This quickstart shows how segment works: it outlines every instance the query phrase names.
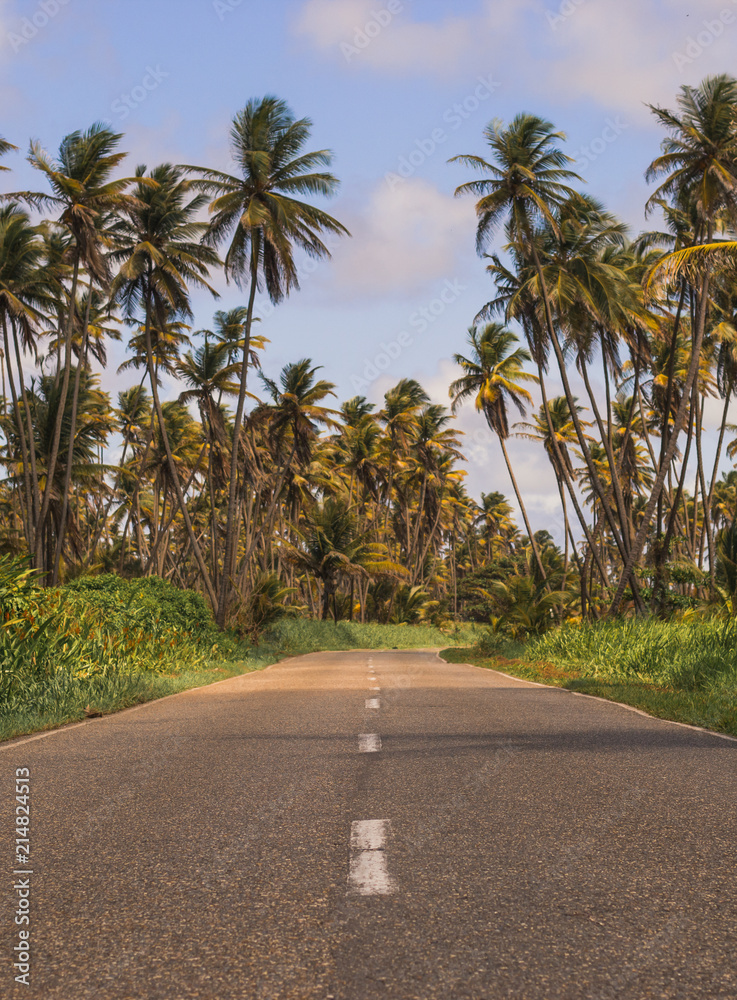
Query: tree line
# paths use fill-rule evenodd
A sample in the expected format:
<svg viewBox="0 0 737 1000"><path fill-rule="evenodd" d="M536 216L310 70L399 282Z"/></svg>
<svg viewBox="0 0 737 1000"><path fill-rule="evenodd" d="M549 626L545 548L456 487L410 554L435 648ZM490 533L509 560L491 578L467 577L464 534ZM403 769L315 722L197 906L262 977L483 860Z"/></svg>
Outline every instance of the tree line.
<svg viewBox="0 0 737 1000"><path fill-rule="evenodd" d="M476 243L492 288L454 358L458 368L447 407L434 402L414 379L401 379L376 407L360 395L341 403L313 360L299 359L271 378L262 367L268 341L259 331L255 297L260 290L276 305L299 288L298 259L327 257L346 227L312 202L337 193L330 150L308 151L312 124L274 96L252 100L233 118L229 138L235 174L195 165L143 165L125 177L121 135L102 123L64 137L55 157L31 142L27 158L44 180L43 190L7 192L0 201L0 323L2 327L2 550L26 556L48 586L101 569L132 576L156 574L205 593L221 627L236 621L253 630L276 609L300 608L316 616L402 621L470 615L533 630L567 617L668 610L737 594L736 473L720 474L723 455L735 456L728 410L737 382L734 237L737 193L737 81L722 75L680 90L675 109L651 108L665 136L646 176L656 185L646 207L662 225L632 238L623 223L586 192L564 149L565 136L550 123L529 113L484 129L485 153L454 156L472 175L455 193L476 198ZM539 442L555 473L565 528L562 546L532 527L508 452L512 434ZM496 468L479 503L464 488L463 444L452 413L470 399L499 441L525 530L516 528ZM191 293L212 287L218 272L244 293L242 306L216 312L209 328L194 330ZM99 386L110 343L126 337L130 356L120 369L136 375L114 402ZM716 456L707 466L704 453L704 407L709 396L722 400ZM182 391L163 399L163 379ZM16 148L0 139L0 156Z"/></svg>

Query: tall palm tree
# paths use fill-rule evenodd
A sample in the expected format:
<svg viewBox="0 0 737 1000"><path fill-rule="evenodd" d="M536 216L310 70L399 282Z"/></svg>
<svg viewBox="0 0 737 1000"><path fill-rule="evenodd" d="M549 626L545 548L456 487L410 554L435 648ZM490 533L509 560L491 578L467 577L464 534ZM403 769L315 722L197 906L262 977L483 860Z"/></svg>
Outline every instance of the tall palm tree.
<svg viewBox="0 0 737 1000"><path fill-rule="evenodd" d="M408 439L408 433L416 422L417 415L423 406L429 403L430 399L427 393L415 379L403 379L384 394L384 405L379 417L389 435L388 474L386 493L386 503L385 526L387 525L391 508L397 449L405 449Z"/></svg>
<svg viewBox="0 0 737 1000"><path fill-rule="evenodd" d="M164 163L147 174L145 166L138 166L136 173L135 197L126 205L112 231L114 246L110 258L121 266L111 286L112 297L121 302L129 320L142 312L148 374L154 406L174 492L184 521L189 541L205 587L214 607L217 608L217 596L191 521L168 436L162 408L154 359L151 329L154 321L161 330L172 312L190 316L189 285L204 288L218 295L208 282L209 269L219 263L217 253L196 240L204 234L205 226L196 219L206 200L202 194L193 194L193 185L181 168Z"/></svg>
<svg viewBox="0 0 737 1000"><path fill-rule="evenodd" d="M680 278L686 266L701 261L703 265L691 275L695 302L690 363L673 428L652 488L610 609L611 615L618 612L629 578L646 544L651 521L663 489L698 372L709 310L711 248L715 229L725 212L734 216L737 200L737 81L725 76L705 79L699 87L682 86L677 102L677 112L653 106L653 113L669 134L663 142L661 156L650 165L647 175L649 179L666 178L652 197L668 196L679 209L693 205L697 218L696 245L666 255L650 275L650 283L657 272L664 278Z"/></svg>
<svg viewBox="0 0 737 1000"><path fill-rule="evenodd" d="M505 443L510 434L507 410L508 403L515 405L521 415L525 415L525 405L532 402L532 397L522 383L539 381L537 375L524 371L523 365L531 360L531 353L520 345L515 335L499 323L491 322L479 329L475 326L469 329L468 343L472 350L470 358L460 354L454 355L454 360L465 373L452 383L449 391L453 401L452 408L454 413L464 400L474 397L476 409L483 413L489 427L499 440L501 449L541 576L545 580L545 571Z"/></svg>
<svg viewBox="0 0 737 1000"><path fill-rule="evenodd" d="M28 159L32 166L43 174L51 190L51 195L27 191L18 193L17 197L35 205L56 208L61 212L57 223L69 237L72 274L68 302L63 378L58 416L49 461L49 474L40 512L36 544L36 565L41 565L43 534L51 500L61 432L61 420L64 413L72 363L72 343L78 284L81 267L88 272L90 289L94 281L102 282L108 278L108 267L103 250L101 234L107 216L127 202L125 191L131 181L127 178L112 179L112 173L127 154L116 151L123 135L115 132L103 123L95 123L85 131L76 131L63 138L56 159L51 158L38 143L32 141ZM52 574L57 575L62 539L58 539ZM74 459L72 446L68 456L68 482ZM75 378L74 397L78 397L80 381ZM76 406L72 416L72 424L76 424ZM64 532L66 521L65 516L60 523Z"/></svg>
<svg viewBox="0 0 737 1000"><path fill-rule="evenodd" d="M216 195L210 207L212 217L208 238L214 246L229 242L224 260L227 277L250 287L243 333L240 386L234 421L224 560L218 607L218 622L223 628L227 613L238 523L238 455L245 400L256 290L264 286L272 302L277 303L299 286L295 250L317 259L331 256L321 234L348 235L346 228L322 210L298 198L305 195L329 197L336 193L338 181L327 169L333 159L330 150L304 151L313 126L309 118L296 119L286 103L271 95L252 100L234 117L230 131L231 151L241 173L235 176L216 170L194 168L201 176L208 190Z"/></svg>
<svg viewBox="0 0 737 1000"><path fill-rule="evenodd" d="M208 454L207 471L207 481L210 503L211 564L216 581L218 564L217 494L227 482L226 461L227 437L226 416L222 403L223 396L236 397L240 388L237 381L238 365L230 361L231 346L228 342L214 343L206 339L203 345L192 352L188 352L176 366L177 377L188 387L179 397L179 402L186 405L192 401L197 402L203 427L206 433L206 445Z"/></svg>
<svg viewBox="0 0 737 1000"><path fill-rule="evenodd" d="M514 425L518 436L522 438L542 442L555 474L563 511L565 543L564 552L564 565L567 570L569 557L569 540L572 536L568 516L564 485L566 477L576 479L570 454L569 447L577 442L575 428L572 421L568 402L565 396L558 396L548 401L549 417L546 417L543 406L534 417L532 423L520 422ZM553 444L550 431L551 425L557 441L557 449ZM579 407L579 411L583 413L583 407Z"/></svg>
<svg viewBox="0 0 737 1000"><path fill-rule="evenodd" d="M40 499L32 418L23 369L21 346L36 353L36 338L45 310L53 307L55 289L45 265L45 253L43 241L37 228L32 226L28 215L16 202L0 206L0 325L3 337L3 351L22 460L25 497L26 539L32 561L36 554L35 541L39 523ZM13 370L13 358L15 362L15 376Z"/></svg>

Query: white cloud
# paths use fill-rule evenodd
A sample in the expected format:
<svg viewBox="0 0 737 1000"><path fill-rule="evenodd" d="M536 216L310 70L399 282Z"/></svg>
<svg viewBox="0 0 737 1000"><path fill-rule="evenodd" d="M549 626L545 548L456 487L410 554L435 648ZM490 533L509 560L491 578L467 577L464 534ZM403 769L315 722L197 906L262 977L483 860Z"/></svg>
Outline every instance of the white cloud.
<svg viewBox="0 0 737 1000"><path fill-rule="evenodd" d="M410 179L393 187L383 179L374 191L365 210L346 223L354 238L346 241L334 255L333 274L339 294L351 296L393 294L410 295L463 273L462 262L472 256L475 215L472 201L444 194L426 180Z"/></svg>
<svg viewBox="0 0 737 1000"><path fill-rule="evenodd" d="M618 0L617 4L582 3L565 22L552 25L548 42L553 64L545 79L548 91L572 99L584 94L611 109L626 109L634 120L649 120L650 114L644 103L672 104L677 89L684 83L697 84L706 74L729 71L732 51L737 39L737 5L734 0L699 5L698 12L691 0L668 0L663 6L643 4L640 0ZM721 12L730 7L727 24L720 19Z"/></svg>
<svg viewBox="0 0 737 1000"><path fill-rule="evenodd" d="M410 0L308 0L303 6L294 27L298 34L307 36L320 51L334 50L341 61L350 66L365 66L402 75L428 71L435 76L454 73L463 67L465 54L473 43L474 20L450 16L439 22L420 22L409 19Z"/></svg>
<svg viewBox="0 0 737 1000"><path fill-rule="evenodd" d="M309 39L320 52L332 50L345 65L367 67L390 74L444 77L462 72L466 75L492 70L510 91L517 82L543 99L574 101L583 97L594 100L608 110L627 113L633 123L651 121L646 102L671 104L680 85L697 83L706 75L730 71L737 34L737 0L708 0L697 6L690 0L666 0L646 5L639 0L499 0L481 1L475 14L435 22L415 20L417 6L402 0L402 10L383 27L375 26L376 37L361 39L376 11L385 10L384 0L305 0L294 26L296 32Z"/></svg>

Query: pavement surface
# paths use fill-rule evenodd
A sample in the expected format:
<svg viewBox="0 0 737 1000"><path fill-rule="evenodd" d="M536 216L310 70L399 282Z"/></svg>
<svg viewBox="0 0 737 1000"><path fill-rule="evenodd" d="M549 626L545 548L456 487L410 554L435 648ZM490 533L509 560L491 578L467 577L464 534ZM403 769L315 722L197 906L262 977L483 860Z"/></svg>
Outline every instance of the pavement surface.
<svg viewBox="0 0 737 1000"><path fill-rule="evenodd" d="M484 1000L737 998L737 742L645 717L608 703L526 683L474 667L446 664L432 652L320 653L48 735L0 745L0 901L0 997L4 1000L375 1000ZM31 771L30 986L14 981L19 927L13 924L25 877L15 875L14 785L17 767Z"/></svg>

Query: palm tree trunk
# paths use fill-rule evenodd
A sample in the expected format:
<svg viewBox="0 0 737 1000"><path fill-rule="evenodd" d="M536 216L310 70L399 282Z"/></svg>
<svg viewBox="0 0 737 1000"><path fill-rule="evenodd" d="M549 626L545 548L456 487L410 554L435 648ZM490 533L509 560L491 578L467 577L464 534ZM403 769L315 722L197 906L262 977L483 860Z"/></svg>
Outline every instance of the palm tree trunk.
<svg viewBox="0 0 737 1000"><path fill-rule="evenodd" d="M641 555L648 537L650 523L663 488L670 464L676 450L679 430L689 403L698 370L706 323L710 278L708 270L703 274L696 331L692 344L692 356L672 432L647 505L643 514L642 521L630 551L630 555L624 567L615 596L609 610L610 617L618 614L627 584L634 573L634 567Z"/></svg>
<svg viewBox="0 0 737 1000"><path fill-rule="evenodd" d="M69 301L65 347L64 370L52 442L47 471L47 479L36 532L36 557L35 561L37 568L49 569L49 563L43 561L43 537L46 526L53 492L53 488L69 385L71 366L73 328L76 307L76 298L80 266L80 251L77 245L75 252L72 281ZM47 555L49 550L47 545Z"/></svg>
<svg viewBox="0 0 737 1000"><path fill-rule="evenodd" d="M546 581L546 576L536 541L533 534L524 504L512 467L507 451L504 440L500 434L498 437L503 455L512 484L528 535L536 562L544 584Z"/></svg>
<svg viewBox="0 0 737 1000"><path fill-rule="evenodd" d="M93 288L92 280L90 279L81 343L74 380L67 460L62 495L62 511L59 530L57 538L51 585L56 587L59 577L60 562L65 538L69 495L74 459L74 450L82 369L86 359L86 349Z"/></svg>
<svg viewBox="0 0 737 1000"><path fill-rule="evenodd" d="M239 524L236 518L238 502L238 473L240 434L245 403L249 360L251 331L257 285L258 247L252 238L251 253L251 281L245 328L239 392L233 428L233 436L223 564L216 615L216 622L220 628L224 629L227 615L231 586L232 567L236 546L236 540Z"/></svg>
<svg viewBox="0 0 737 1000"><path fill-rule="evenodd" d="M568 466L563 456L552 421L545 384L542 362L539 358L539 352L536 352L538 357L537 363L542 400L549 435L560 474L562 474L575 511L593 557L597 564L602 580L603 586L608 586L608 578L604 567L601 561L585 517L580 507L573 483L568 471Z"/></svg>
<svg viewBox="0 0 737 1000"><path fill-rule="evenodd" d="M23 513L24 526L26 534L26 543L28 547L32 565L35 551L35 532L33 506L33 487L31 481L31 471L26 430L20 408L12 370L9 349L6 317L3 315L3 331L5 350L5 362L7 370L14 416L21 449L21 458L23 466L23 479L26 495L25 511ZM32 425L27 412L29 436L33 434Z"/></svg>
<svg viewBox="0 0 737 1000"><path fill-rule="evenodd" d="M172 453L159 395L157 381L154 369L153 354L151 339L151 293L149 280L147 288L145 324L145 338L147 361L154 405L167 458L167 463L176 496L184 521L188 538L204 584L214 609L217 609L217 597L191 522Z"/></svg>

